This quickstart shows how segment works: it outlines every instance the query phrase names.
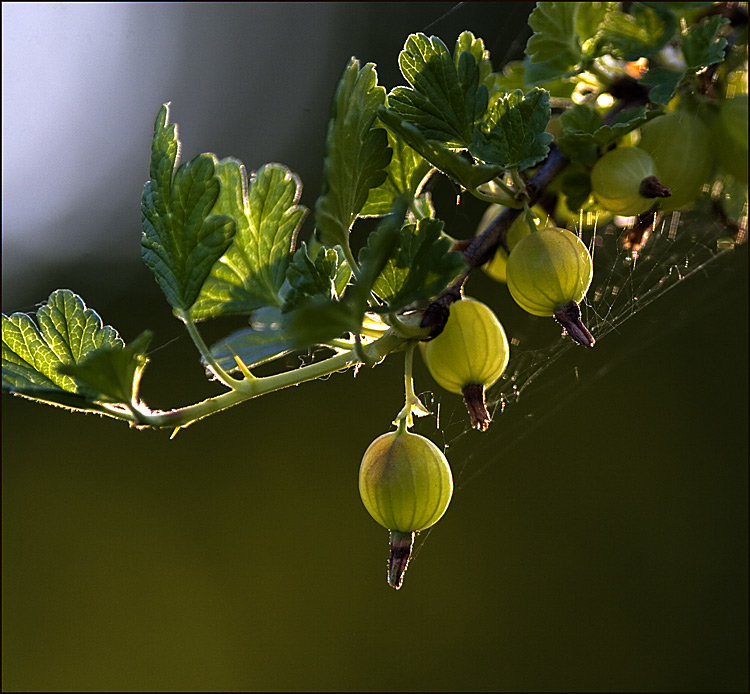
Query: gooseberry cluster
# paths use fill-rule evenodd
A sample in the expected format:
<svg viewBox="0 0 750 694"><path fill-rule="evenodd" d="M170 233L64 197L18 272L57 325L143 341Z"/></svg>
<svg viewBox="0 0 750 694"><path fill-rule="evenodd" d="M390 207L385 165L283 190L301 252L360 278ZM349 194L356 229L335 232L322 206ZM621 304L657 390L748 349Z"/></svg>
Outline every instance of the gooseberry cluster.
<svg viewBox="0 0 750 694"><path fill-rule="evenodd" d="M532 32L524 60L494 68L482 40L467 31L459 35L452 52L437 36L409 35L398 61L407 85L385 92L373 66L351 58L336 89L325 141L324 180L315 203L313 232L305 243L297 241L305 215L299 178L282 164L266 164L250 175L239 161L204 153L180 165L180 143L166 103L154 123L149 176L142 194L142 257L198 350L207 374L226 391L189 406L164 411L149 409L138 394L151 336L147 331L127 344L70 290L57 290L35 315L3 315L3 388L22 397L121 420L136 428L180 430L212 414L267 393L363 365L374 366L393 353L405 353L405 404L394 420L396 430L379 436L366 450L359 470L359 491L367 511L390 532L389 584L400 588L415 536L441 519L452 497L452 474L444 453L424 436L410 432L414 416L430 414L413 391L412 360L417 350L437 385L464 398L473 429L486 432L492 419L485 392L502 378L512 356L505 329L489 303L465 296L466 281L479 266L506 288L518 308L534 316L555 318L572 341L593 348L595 338L583 323L581 309L593 280L597 225L618 236L633 256L646 241L645 229L663 215L702 202L739 245L747 232L748 127L746 7L731 3L538 3L528 19ZM489 206L476 234L450 227L432 197L431 182L441 176ZM200 321L240 316L250 321L209 348L197 328ZM380 218L357 255L350 242L354 225L362 218ZM290 367L283 359L293 353L309 355L303 365ZM262 377L256 369L283 367Z"/></svg>

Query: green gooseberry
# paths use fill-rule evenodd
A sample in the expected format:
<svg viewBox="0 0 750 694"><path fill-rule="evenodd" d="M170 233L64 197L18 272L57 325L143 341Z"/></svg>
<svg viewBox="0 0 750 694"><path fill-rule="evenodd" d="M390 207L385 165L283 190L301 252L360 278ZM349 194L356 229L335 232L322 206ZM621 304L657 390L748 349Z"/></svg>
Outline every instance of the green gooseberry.
<svg viewBox="0 0 750 694"><path fill-rule="evenodd" d="M635 147L619 147L604 154L596 163L591 172L591 185L594 196L600 205L614 214L628 216L644 213L654 205L654 197L662 197L659 193L649 189L649 184L655 181L656 167L653 159L646 151Z"/></svg>
<svg viewBox="0 0 750 694"><path fill-rule="evenodd" d="M713 157L710 131L697 115L683 110L677 110L655 118L644 125L641 130L641 138L637 148L651 155L659 182L668 187L671 192L670 197L660 203L660 207L665 211L672 211L693 202L710 176Z"/></svg>
<svg viewBox="0 0 750 694"><path fill-rule="evenodd" d="M586 246L577 235L565 229L548 227L526 237L519 242L511 253L508 263L508 287L515 301L526 311L537 316L552 316L559 307L571 301L578 303L583 299L593 278L593 265L591 256Z"/></svg>
<svg viewBox="0 0 750 694"><path fill-rule="evenodd" d="M712 131L716 157L721 167L740 182L748 184L748 94L741 94L722 101L719 107L719 117L716 121Z"/></svg>
<svg viewBox="0 0 750 694"><path fill-rule="evenodd" d="M372 442L365 452L359 469L359 490L365 508L378 523L389 530L407 533L424 530L432 526L442 517L450 502L453 490L453 481L449 464L441 450L428 439L420 435L411 433L403 427L399 430L381 435Z"/></svg>
<svg viewBox="0 0 750 694"><path fill-rule="evenodd" d="M472 426L480 430L486 430L491 419L487 410L484 396L485 390L498 380L506 368L509 358L509 345L505 331L493 311L483 303L471 298L464 298L451 305L448 319L442 332L432 340L419 344L425 362L431 375L437 383L450 392L463 395L472 420Z"/></svg>
<svg viewBox="0 0 750 694"><path fill-rule="evenodd" d="M499 282L506 283L506 265L508 254L504 248L498 247L492 259L482 266L485 273L493 279ZM522 214L513 222L507 233L505 241L510 250L524 236L531 233L526 216ZM505 208L498 204L492 204L486 210L477 228L477 235L483 231ZM538 224L547 217L546 211L535 206L532 210L535 220Z"/></svg>
<svg viewBox="0 0 750 694"><path fill-rule="evenodd" d="M574 340L586 346L593 347L594 339L581 322L579 304L586 294L593 278L593 262L587 247L578 236L567 230L555 227L548 227L521 239L510 254L507 269L507 282L511 295L518 305L532 315L541 316L553 316L559 321Z"/></svg>
<svg viewBox="0 0 750 694"><path fill-rule="evenodd" d="M363 504L374 520L390 531L390 550L388 564L388 584L399 590L411 555L415 532L429 528L443 516L452 498L453 480L449 464L441 450L425 437L408 432L403 420L396 431L381 435L372 442L365 452L359 469L359 490Z"/></svg>

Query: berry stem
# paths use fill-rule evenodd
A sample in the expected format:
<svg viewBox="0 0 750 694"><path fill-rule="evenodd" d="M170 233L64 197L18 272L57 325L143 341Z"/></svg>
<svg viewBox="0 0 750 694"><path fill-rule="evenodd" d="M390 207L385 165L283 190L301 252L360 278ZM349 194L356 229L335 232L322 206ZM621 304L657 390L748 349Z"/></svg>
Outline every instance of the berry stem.
<svg viewBox="0 0 750 694"><path fill-rule="evenodd" d="M403 424L404 429L413 427L413 416L424 416L431 413L423 404L414 391L412 370L413 372L413 357L416 344L414 341L405 350L404 384L405 386L405 404L393 422L401 429Z"/></svg>

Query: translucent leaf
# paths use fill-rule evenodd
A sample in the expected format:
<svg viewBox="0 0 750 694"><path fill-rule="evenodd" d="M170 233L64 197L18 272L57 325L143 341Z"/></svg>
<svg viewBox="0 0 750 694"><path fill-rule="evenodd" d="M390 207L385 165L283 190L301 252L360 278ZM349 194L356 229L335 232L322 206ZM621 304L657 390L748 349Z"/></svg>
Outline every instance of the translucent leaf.
<svg viewBox="0 0 750 694"><path fill-rule="evenodd" d="M288 312L304 301L308 297L319 295L329 299L337 300L339 296L337 284L341 266L346 266L342 251L320 245L315 252L309 254L307 245L303 242L300 247L295 253L287 272L289 286L282 311Z"/></svg>
<svg viewBox="0 0 750 694"><path fill-rule="evenodd" d="M665 105L669 103L673 97L680 83L686 75L686 71L676 71L659 68L655 68L649 70L640 80L641 84L651 87L648 94L649 100L653 103L660 105Z"/></svg>
<svg viewBox="0 0 750 694"><path fill-rule="evenodd" d="M547 156L553 136L544 131L550 118L549 93L545 90L535 87L525 95L519 90L506 94L499 93L493 96L485 121L475 133L470 151L475 156L490 164L495 164L505 168L516 167L523 170L539 162Z"/></svg>
<svg viewBox="0 0 750 694"><path fill-rule="evenodd" d="M411 224L400 229L398 246L387 262L373 286L373 290L388 306L391 311L399 310L415 302L428 301L444 290L466 266L462 253L451 251L452 241L442 234L443 223L439 220L423 219L417 225Z"/></svg>
<svg viewBox="0 0 750 694"><path fill-rule="evenodd" d="M348 249L350 229L367 199L370 190L381 185L386 180L386 171L391 155L385 131L381 128L373 128L377 110L385 101L385 89L377 85L377 75L374 64L369 63L360 69L358 60L352 58L347 66L337 88L333 103L332 116L328 126L322 192L316 203L315 211L316 227L321 241L331 247L338 245Z"/></svg>
<svg viewBox="0 0 750 694"><path fill-rule="evenodd" d="M400 197L395 203L393 211L381 221L377 228L368 237L368 244L361 251L359 257L359 273L340 301L321 294L303 296L293 309L283 314L282 330L293 339L293 348L305 348L313 344L323 344L345 333L359 333L375 281L396 247L407 208L406 200Z"/></svg>
<svg viewBox="0 0 750 694"><path fill-rule="evenodd" d="M141 375L148 361L146 351L152 338L152 333L145 331L125 347L105 345L93 350L77 363L71 364L64 364L59 367L60 372L74 377L78 384L80 392L97 401L128 404L136 399Z"/></svg>
<svg viewBox="0 0 750 694"><path fill-rule="evenodd" d="M211 347L211 354L223 369L229 372L239 370L235 355L250 369L254 367L281 357L292 351L294 342L283 332L280 309L273 307L269 307L260 310L253 315L252 327L235 332Z"/></svg>
<svg viewBox="0 0 750 694"><path fill-rule="evenodd" d="M298 178L284 166L279 164L267 164L259 169L248 184L244 166L236 160L224 159L216 164L217 176L221 182L221 193L213 211L233 217L238 225L233 242L226 252L214 265L190 313L195 320L227 314L249 313L267 305L280 306L282 302L279 292L284 282L297 232L306 214L306 208L298 204L302 187Z"/></svg>
<svg viewBox="0 0 750 694"><path fill-rule="evenodd" d="M630 14L620 11L607 12L602 19L596 39L597 45L596 55L609 53L618 58L628 61L636 60L642 57L650 57L663 48L675 35L677 28L677 20L669 8L670 3L648 5L643 3L633 2L630 8Z"/></svg>
<svg viewBox="0 0 750 694"><path fill-rule="evenodd" d="M69 290L56 290L36 312L36 321L26 313L2 314L2 389L30 398L78 409L101 411L94 402L108 402L129 403L135 394L138 379L146 361L144 354L150 335L144 334L127 347L112 326L104 326L98 314L86 306L81 298Z"/></svg>
<svg viewBox="0 0 750 694"><path fill-rule="evenodd" d="M480 84L480 68L474 55L478 46L471 50L461 50L454 60L444 43L437 37L428 37L423 34L411 34L399 56L400 71L412 87L396 87L388 96L388 107L401 118L415 125L427 139L439 141L449 147L458 148L467 147L471 140L475 124L480 120L486 111L488 100L487 86Z"/></svg>
<svg viewBox="0 0 750 694"><path fill-rule="evenodd" d="M150 168L151 179L145 184L142 197L142 256L145 263L154 274L169 303L176 309L187 310L194 302L215 261L226 251L235 232L235 223L229 216L210 214L219 194L219 182L215 174L216 158L211 154L202 154L175 170L179 153L176 126L168 123L168 107L164 105L157 116L154 129Z"/></svg>
<svg viewBox="0 0 750 694"><path fill-rule="evenodd" d="M458 36L454 50L453 56L455 65L458 70L460 55L462 51L467 50L472 54L479 69L479 83L486 84L491 81L490 76L492 72L492 66L489 51L485 49L484 43L482 39L474 36L471 31L464 31Z"/></svg>
<svg viewBox="0 0 750 694"><path fill-rule="evenodd" d="M726 38L719 37L720 30L730 22L727 18L715 15L704 19L698 23L690 26L681 38L681 45L687 68L693 70L698 70L723 60L727 42Z"/></svg>
<svg viewBox="0 0 750 694"><path fill-rule="evenodd" d="M370 190L366 203L360 212L361 217L382 216L390 212L396 198L404 194L413 199L416 195L423 181L432 168L431 164L401 138L386 130L388 137L388 142L393 154L387 170L387 178L381 185Z"/></svg>
<svg viewBox="0 0 750 694"><path fill-rule="evenodd" d="M467 158L463 153L454 152L441 143L433 140L427 140L417 127L401 119L396 113L382 108L377 115L381 121L393 132L435 167L467 189L473 189L497 176L503 169L499 166L474 163L471 157Z"/></svg>
<svg viewBox="0 0 750 694"><path fill-rule="evenodd" d="M562 114L560 121L562 126L562 133L558 139L558 144L562 153L574 161L578 161L589 166L593 165L599 157L599 153L607 148L611 144L652 117L658 115L659 111L646 112L645 107L619 112L611 125L605 125L601 116L598 112L584 105L575 105Z"/></svg>
<svg viewBox="0 0 750 694"><path fill-rule="evenodd" d="M528 63L525 73L526 86L531 86L569 76L579 71L582 58L582 52L576 26L580 3L576 2L538 2L528 19L529 26L534 32L527 42L525 53L528 59Z"/></svg>

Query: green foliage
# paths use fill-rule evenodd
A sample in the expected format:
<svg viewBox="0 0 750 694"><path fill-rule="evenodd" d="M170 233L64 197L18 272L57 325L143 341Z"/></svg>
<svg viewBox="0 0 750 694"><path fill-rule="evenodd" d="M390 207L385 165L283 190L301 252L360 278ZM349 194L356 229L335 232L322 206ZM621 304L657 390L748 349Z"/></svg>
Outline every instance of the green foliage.
<svg viewBox="0 0 750 694"><path fill-rule="evenodd" d="M629 132L659 113L654 111L647 112L645 107L625 110L617 114L610 125L605 124L598 111L583 105L575 105L561 115L562 134L558 140L559 149L573 161L578 161L588 166L592 166L603 152L612 144Z"/></svg>
<svg viewBox="0 0 750 694"><path fill-rule="evenodd" d="M475 131L470 152L487 163L499 165L504 169L513 169L524 170L543 160L547 156L553 136L545 132L545 128L550 118L549 93L544 89L534 88L524 95L520 89L508 94L497 93L493 98L482 126Z"/></svg>
<svg viewBox="0 0 750 694"><path fill-rule="evenodd" d="M129 405L135 398L140 375L146 363L145 351L150 339L150 333L144 333L127 347L112 326L104 326L98 314L86 306L81 298L69 290L56 290L36 312L36 322L26 313L2 314L2 389L22 396L76 409L101 411L95 403L105 402Z"/></svg>
<svg viewBox="0 0 750 694"><path fill-rule="evenodd" d="M374 64L369 63L360 69L358 60L352 58L347 66L336 90L326 141L326 155L324 167L324 181L321 195L316 202L315 217L319 238L328 246L340 245L347 252L349 248L349 231L367 200L370 190L384 184L391 155L386 134L382 128L373 127L378 107L385 103L385 89L377 85L377 75Z"/></svg>
<svg viewBox="0 0 750 694"><path fill-rule="evenodd" d="M525 80L527 87L572 75L580 70L583 55L576 27L580 6L589 3L569 2L538 2L528 21L530 27L534 32L527 42L526 53L528 63L526 67Z"/></svg>
<svg viewBox="0 0 750 694"><path fill-rule="evenodd" d="M140 377L147 363L146 351L152 337L150 331L145 331L126 346L104 345L91 351L76 363L63 364L58 367L59 372L73 377L79 385L79 392L86 394L92 401L110 402L126 404L134 402Z"/></svg>
<svg viewBox="0 0 750 694"><path fill-rule="evenodd" d="M374 283L373 290L387 305L391 312L428 300L437 294L461 272L467 267L461 253L451 251L452 242L442 234L443 222L432 219L423 219L417 224L406 225L400 231L400 238L395 253L390 256L383 269Z"/></svg>
<svg viewBox="0 0 750 694"><path fill-rule="evenodd" d="M633 2L630 8L630 13L621 12L615 3L607 3L608 6L601 19L597 32L593 38L597 46L596 55L608 54L626 61L636 60L642 57L650 57L663 48L673 37L677 28L677 19L669 7L669 3L645 3Z"/></svg>
<svg viewBox="0 0 750 694"><path fill-rule="evenodd" d="M689 27L681 38L681 45L686 64L688 69L696 71L723 60L727 42L726 38L719 36L721 29L730 23L726 18L715 15Z"/></svg>
<svg viewBox="0 0 750 694"><path fill-rule="evenodd" d="M685 71L675 71L670 69L658 68L654 68L641 78L641 83L646 86L650 87L649 96L650 101L658 105L665 105L669 103L674 96L678 88L685 76Z"/></svg>
<svg viewBox="0 0 750 694"><path fill-rule="evenodd" d="M360 212L360 217L381 216L389 213L397 197L404 195L410 198L416 197L423 182L432 168L431 164L402 138L387 130L388 142L393 154L387 170L387 178L381 185L370 190L366 204Z"/></svg>
<svg viewBox="0 0 750 694"><path fill-rule="evenodd" d="M177 317L183 321L208 372L225 386L228 392L178 410L152 413L137 397L150 336L147 331L127 345L68 289L54 292L33 318L20 312L3 317L3 388L26 397L121 418L137 426L180 427L249 398L362 363L373 363L434 333L434 320L457 295L466 277L506 239L512 215L499 216L465 252L456 251L424 185L434 174L449 177L468 195L518 210L544 198L552 222L561 226L578 208L611 215L624 212L602 207L609 198L591 184L605 159L621 161L624 147L637 143L630 131L649 132L647 122L666 111L689 110L711 121L741 84L736 74L746 69L746 37L706 3L539 2L529 16L530 35L523 60L495 68L483 40L467 30L459 35L451 52L439 37L410 34L397 58L405 83L386 93L373 64L350 59L336 87L326 136L322 187L315 204L314 228L305 241L298 240L307 211L300 203L302 183L282 164L265 164L249 176L241 162L204 153L180 165L180 143L166 105L159 110L154 127L148 180L142 194L142 255ZM708 182L700 172L695 190L710 182L724 188L714 201L730 221L746 217L747 186L727 176ZM245 316L246 323L207 348L195 322L225 316ZM250 370L298 350L309 350L313 360L304 366L258 378ZM642 212L658 203L664 211L678 206L641 194L643 179L652 177L636 169L629 184ZM382 217L356 256L350 245L350 232L363 217ZM404 412L423 411L409 385ZM628 174L622 163L609 177L620 185ZM726 60L709 84L701 72ZM555 314L568 332L578 318ZM745 172L731 167L726 171L736 178ZM548 158L554 140L559 152Z"/></svg>
<svg viewBox="0 0 750 694"><path fill-rule="evenodd" d="M297 263L297 269L306 268L306 272L297 282L297 296L295 305L286 304L281 327L290 337L296 348L304 348L313 344L323 344L347 332L358 334L362 324L374 283L396 247L406 211L406 201L398 198L391 214L383 218L377 229L369 235L367 246L360 251L358 274L340 300L325 291L319 291L323 285L323 269L333 270L326 258L316 264L321 255L320 249L313 263L308 256L304 263ZM304 286L311 287L313 293L299 291Z"/></svg>
<svg viewBox="0 0 750 694"><path fill-rule="evenodd" d="M418 34L409 36L399 57L399 66L404 77L412 87L397 87L388 94L388 107L397 115L415 125L427 139L440 141L448 147L461 148L469 146L475 125L485 113L488 102L488 88L480 82L480 69L472 49L473 41L467 36L459 41L456 54L453 58L444 43L438 38ZM469 50L459 50L465 45ZM476 51L483 53L477 45Z"/></svg>
<svg viewBox="0 0 750 694"><path fill-rule="evenodd" d="M279 292L284 283L297 232L307 211L298 204L302 186L298 178L282 165L268 164L259 169L248 184L244 167L237 160L225 159L217 163L217 176L221 182L221 192L213 211L228 216L235 220L237 231L231 245L221 259L214 264L190 313L195 320L235 313L249 313L264 306L281 306L282 302Z"/></svg>
<svg viewBox="0 0 750 694"><path fill-rule="evenodd" d="M142 218L143 222L142 253L144 262L154 274L169 303L176 309L187 311L195 301L213 265L228 247L235 232L235 221L229 216L212 214L212 210L219 195L220 183L215 173L216 159L212 154L202 154L177 168L179 145L175 124L168 124L169 108L165 104L158 114L154 128L150 169L151 179L145 184L142 197Z"/></svg>
<svg viewBox="0 0 750 694"><path fill-rule="evenodd" d="M461 153L454 152L440 143L426 138L418 128L407 121L403 121L393 112L384 109L379 112L378 117L391 131L401 138L412 148L435 167L466 188L471 190L492 179L502 172L502 167L496 165L476 164Z"/></svg>

